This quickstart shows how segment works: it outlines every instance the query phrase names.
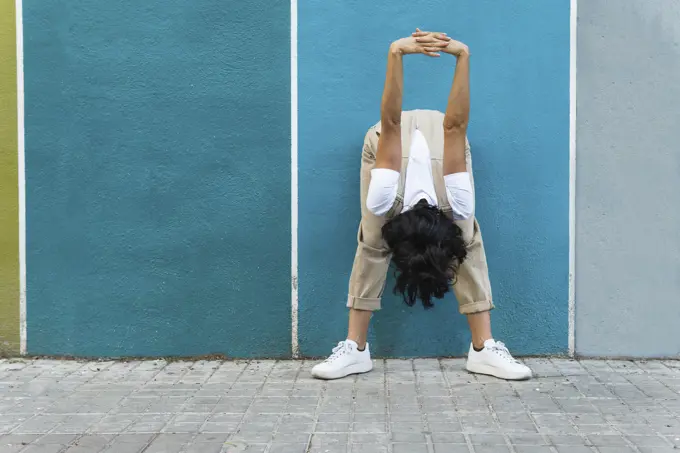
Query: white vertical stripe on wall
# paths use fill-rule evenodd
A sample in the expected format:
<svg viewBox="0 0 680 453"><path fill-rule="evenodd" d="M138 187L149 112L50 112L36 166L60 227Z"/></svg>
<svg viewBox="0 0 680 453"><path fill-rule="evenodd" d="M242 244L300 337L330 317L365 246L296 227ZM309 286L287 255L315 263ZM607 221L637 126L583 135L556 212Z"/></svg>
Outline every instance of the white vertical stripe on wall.
<svg viewBox="0 0 680 453"><path fill-rule="evenodd" d="M17 69L17 123L18 145L18 182L19 204L19 231L20 287L20 354L26 354L27 337L26 282L26 207L25 184L25 146L24 123L24 82L23 59L23 31L22 0L16 0L15 6L16 22L16 47Z"/></svg>
<svg viewBox="0 0 680 453"><path fill-rule="evenodd" d="M294 358L299 357L298 324L298 88L297 83L298 79L297 20L297 0L291 0L290 20L291 26L291 33L290 37L291 43L291 79L290 83L291 89L291 324L291 350Z"/></svg>
<svg viewBox="0 0 680 453"><path fill-rule="evenodd" d="M570 356L574 356L575 352L575 233L575 204L576 152L576 80L577 24L577 0L571 0L570 7L570 104L569 146L570 154L569 209L569 284L568 307L568 351Z"/></svg>

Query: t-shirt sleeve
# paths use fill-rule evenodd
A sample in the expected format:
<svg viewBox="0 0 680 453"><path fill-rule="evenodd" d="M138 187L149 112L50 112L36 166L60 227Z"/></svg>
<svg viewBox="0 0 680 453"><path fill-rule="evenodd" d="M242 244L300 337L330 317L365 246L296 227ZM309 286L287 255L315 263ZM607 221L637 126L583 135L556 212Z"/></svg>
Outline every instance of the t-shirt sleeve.
<svg viewBox="0 0 680 453"><path fill-rule="evenodd" d="M366 202L367 207L375 216L383 216L387 214L394 204L397 196L398 186L400 173L394 170L378 168L371 170L371 179L369 186Z"/></svg>
<svg viewBox="0 0 680 453"><path fill-rule="evenodd" d="M448 200L453 212L453 218L456 220L464 220L469 218L474 214L475 204L474 195L469 173L467 172L461 172L444 176Z"/></svg>

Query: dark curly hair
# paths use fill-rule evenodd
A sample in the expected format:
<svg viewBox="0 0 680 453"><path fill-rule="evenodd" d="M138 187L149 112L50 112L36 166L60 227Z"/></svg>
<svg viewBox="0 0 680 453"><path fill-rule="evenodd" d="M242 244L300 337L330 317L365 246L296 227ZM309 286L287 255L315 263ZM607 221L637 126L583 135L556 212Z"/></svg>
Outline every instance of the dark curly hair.
<svg viewBox="0 0 680 453"><path fill-rule="evenodd" d="M402 294L406 305L413 306L417 298L420 298L424 307L429 308L433 306L432 298L441 299L449 291L459 266L467 256L467 247L462 235L462 231L442 210L423 199L412 208L392 218L382 227L382 234L392 254L392 263L395 268L396 283L393 292Z"/></svg>

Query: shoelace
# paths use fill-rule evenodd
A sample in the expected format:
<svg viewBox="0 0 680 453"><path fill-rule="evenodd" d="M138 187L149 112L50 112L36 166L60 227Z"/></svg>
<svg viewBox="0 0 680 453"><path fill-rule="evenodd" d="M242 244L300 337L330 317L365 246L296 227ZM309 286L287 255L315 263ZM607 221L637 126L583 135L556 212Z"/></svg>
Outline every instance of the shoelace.
<svg viewBox="0 0 680 453"><path fill-rule="evenodd" d="M332 354L324 361L327 362L332 362L348 352L349 348L345 341L340 341L337 346L332 349Z"/></svg>
<svg viewBox="0 0 680 453"><path fill-rule="evenodd" d="M504 343L500 342L496 342L494 346L490 349L507 361L515 363L519 362L512 356L507 348Z"/></svg>

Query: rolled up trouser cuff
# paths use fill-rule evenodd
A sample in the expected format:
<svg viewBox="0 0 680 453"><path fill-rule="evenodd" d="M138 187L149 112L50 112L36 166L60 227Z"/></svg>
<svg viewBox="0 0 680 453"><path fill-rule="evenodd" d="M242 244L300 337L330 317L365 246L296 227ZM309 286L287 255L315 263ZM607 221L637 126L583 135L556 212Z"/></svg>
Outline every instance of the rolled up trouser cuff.
<svg viewBox="0 0 680 453"><path fill-rule="evenodd" d="M480 301L469 303L459 305L459 312L464 315L468 315L473 314L485 312L489 311L495 308L494 304L490 299L485 301Z"/></svg>
<svg viewBox="0 0 680 453"><path fill-rule="evenodd" d="M349 295L347 302L347 307L359 310L372 311L376 311L380 310L381 306L381 298L362 298Z"/></svg>

